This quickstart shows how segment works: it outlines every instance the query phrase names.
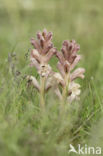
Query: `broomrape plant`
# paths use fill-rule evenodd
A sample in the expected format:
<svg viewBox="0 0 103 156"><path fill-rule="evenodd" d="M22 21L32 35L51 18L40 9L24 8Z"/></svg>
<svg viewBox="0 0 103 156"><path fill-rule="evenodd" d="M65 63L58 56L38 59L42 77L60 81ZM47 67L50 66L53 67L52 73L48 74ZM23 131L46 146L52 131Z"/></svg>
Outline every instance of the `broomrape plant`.
<svg viewBox="0 0 103 156"><path fill-rule="evenodd" d="M40 95L40 101L41 107L45 108L44 107L45 103L45 94L47 91L51 86L51 84L48 84L48 80L49 78L52 74L52 69L50 65L48 63L49 61L56 52L56 48L54 48L53 44L51 40L52 40L52 34L51 32L47 32L47 30L44 30L42 33L40 32L37 33L37 40L36 40L32 38L31 41L31 42L34 47L34 48L31 52L30 60L31 62L30 66L34 66L37 70L37 71L40 76L40 85L39 83L36 79L36 78L32 76L28 76L27 79L30 80L31 80L31 82L38 91L39 91Z"/></svg>
<svg viewBox="0 0 103 156"><path fill-rule="evenodd" d="M45 106L45 95L48 90L52 88L54 88L54 91L58 97L64 104L67 102L71 103L73 100L78 99L78 98L80 94L80 86L79 84L74 82L75 79L78 78L78 77L83 79L85 70L84 68L79 68L74 71L73 70L82 57L76 53L79 51L80 47L74 40L70 41L64 41L62 47L61 51L59 53L57 50L54 46L52 42L52 36L53 36L51 32L47 32L47 31L45 28L44 31L42 33L40 32L37 33L37 37L36 41L33 37L31 40L31 44L33 45L34 49L32 49L30 56L30 62L31 62L30 66L34 66L37 70L38 73L40 77L40 81L39 81L33 76L27 76L28 83L29 81L31 85L32 85L38 90L40 97L40 104L43 109ZM59 71L58 72L54 72L52 68L48 63L53 56L56 56L58 59L57 67Z"/></svg>
<svg viewBox="0 0 103 156"><path fill-rule="evenodd" d="M61 93L59 88L57 88L56 92L60 99L62 99L65 103L67 99L70 103L71 102L75 99L78 99L78 97L80 93L80 86L79 84L74 82L75 79L79 77L83 79L84 77L83 73L84 75L85 69L83 68L79 68L72 72L72 71L79 61L80 61L81 57L80 55L77 55L77 51L81 48L80 47L74 40L70 41L66 41L68 40L64 41L62 47L61 52L57 52L56 54L56 58L57 57L59 61L58 60L57 66L59 70L60 73L55 73L54 76L58 81L58 84L60 84L62 88L62 92Z"/></svg>

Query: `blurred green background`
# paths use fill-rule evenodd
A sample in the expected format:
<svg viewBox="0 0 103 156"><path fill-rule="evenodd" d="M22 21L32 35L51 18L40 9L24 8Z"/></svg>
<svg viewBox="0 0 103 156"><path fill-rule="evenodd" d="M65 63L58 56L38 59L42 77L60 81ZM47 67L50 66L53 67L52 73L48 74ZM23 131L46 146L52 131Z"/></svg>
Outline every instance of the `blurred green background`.
<svg viewBox="0 0 103 156"><path fill-rule="evenodd" d="M60 49L62 43L64 39L75 39L81 46L81 53L84 59L83 63L87 70L88 77L95 76L98 69L99 64L103 55L103 30L102 32L103 26L103 4L102 0L96 1L98 0L85 0L87 1L79 0L0 0L0 61L7 57L8 53L14 50L22 57L26 51L30 48L30 38L35 35L38 30L43 30L43 28L47 28L49 31L53 31L54 35L54 44Z"/></svg>
<svg viewBox="0 0 103 156"><path fill-rule="evenodd" d="M86 72L87 78L94 77L96 76L98 80L98 85L101 86L100 82L101 78L100 73L102 72L102 68L99 66L103 66L102 59L103 61L103 30L102 32L103 26L103 4L102 0L96 1L98 0L85 0L87 1L79 0L0 0L0 62L6 58L9 52L15 51L20 57L22 66L26 66L22 59L24 55L28 50L31 47L30 42L30 38L34 36L38 30L42 30L46 27L48 31L52 31L54 34L54 38L53 38L55 46L60 50L63 40L68 39L74 39L80 44L81 48L81 54L83 55L83 59L82 64L86 68Z"/></svg>
<svg viewBox="0 0 103 156"><path fill-rule="evenodd" d="M85 74L86 78L81 82L80 80L83 91L81 95L81 99L80 104L82 107L78 116L76 120L77 120L76 128L78 129L81 124L83 126L78 133L79 139L84 142L85 136L89 136L89 133L93 123L98 121L101 110L103 112L102 102L103 92L103 34L103 0L35 0L0 0L0 122L0 149L2 156L15 155L32 155L34 156L33 151L37 151L37 155L42 156L40 152L44 150L44 156L49 155L56 155L52 148L56 149L59 156L64 156L63 152L65 143L65 137L61 145L57 146L53 133L49 136L44 135L44 133L40 133L45 129L46 124L48 131L52 131L54 124L55 116L51 123L46 118L41 121L41 130L37 130L39 126L35 127L36 123L38 126L38 115L34 116L35 108L36 106L34 105L38 100L35 101L34 93L25 91L26 84L21 84L20 89L14 84L12 76L8 74L8 54L12 52L16 53L18 60L17 66L18 70L24 74L31 74L33 71L28 67L29 61L25 59L25 56L28 52L31 47L30 40L31 37L36 37L36 32L45 28L49 31L52 31L54 36L53 41L55 46L60 50L62 45L63 40L70 39L68 40L74 39L81 45L80 54L82 54L83 58L79 65L80 66L86 68L86 72ZM103 129L101 126L103 120L99 122L97 127L93 128L93 135L94 133L95 128L99 138L102 134L99 135L98 128ZM41 140L45 142L44 144L47 146L48 150L41 146ZM56 63L54 58L51 63L53 67ZM92 143L96 141L94 137L91 141ZM62 124L57 127L62 126L66 124L62 122ZM83 123L86 119L86 125ZM78 142L78 138L77 140L73 142ZM33 149L35 145L37 148ZM90 122L87 124L88 119ZM64 122L68 122L68 120Z"/></svg>

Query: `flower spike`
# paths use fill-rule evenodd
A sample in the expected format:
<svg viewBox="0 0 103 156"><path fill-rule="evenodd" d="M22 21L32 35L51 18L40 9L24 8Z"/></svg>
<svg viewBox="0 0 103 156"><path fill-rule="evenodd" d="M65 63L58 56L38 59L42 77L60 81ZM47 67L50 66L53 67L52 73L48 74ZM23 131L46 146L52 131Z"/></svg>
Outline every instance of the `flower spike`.
<svg viewBox="0 0 103 156"><path fill-rule="evenodd" d="M44 108L45 104L45 95L49 89L53 88L54 91L59 98L62 102L62 103L66 103L69 99L69 103L70 103L74 100L79 98L78 97L80 93L80 85L77 83L75 83L75 79L79 78L83 79L85 70L84 68L78 68L74 70L73 70L79 62L81 59L81 55L78 55L78 51L80 50L80 46L77 44L75 40L70 40L72 41L65 40L62 45L61 51L59 53L57 50L54 46L52 42L52 38L53 36L52 32L47 32L46 28L45 30L44 28L43 32L39 32L37 33L37 37L36 39L32 38L31 41L32 46L33 44L33 49L31 50L30 59L30 65L31 67L35 67L40 77L40 81L38 83L38 80L33 76L27 76L27 81L28 79L29 84L33 85L38 91L40 95L40 103L42 108ZM59 71L60 72L53 72L52 68L49 64L50 59L55 55L58 58L57 67Z"/></svg>
<svg viewBox="0 0 103 156"><path fill-rule="evenodd" d="M45 28L43 32L38 32L37 35L37 39L32 38L31 41L32 46L33 44L34 49L31 50L30 59L30 63L31 61L30 66L32 67L34 66L37 70L37 71L40 76L40 85L38 81L38 84L37 81L34 76L30 76L26 79L30 79L32 81L32 85L40 92L40 102L43 108L45 104L45 92L51 88L51 84L47 82L49 78L53 72L51 67L48 63L49 61L53 56L56 52L56 48L53 46L52 39L53 34L51 32L47 32L47 31Z"/></svg>
<svg viewBox="0 0 103 156"><path fill-rule="evenodd" d="M79 51L80 47L76 42L75 40L69 41L65 40L63 43L62 47L61 52L56 52L56 56L58 59L59 60L57 64L57 67L59 71L63 81L62 82L63 85L62 94L63 101L66 101L63 99L70 99L71 102L73 100L80 94L80 89L79 91L80 85L74 82L75 79L78 78L78 77L83 79L84 78L84 74L85 70L84 68L79 68L77 69L73 72L71 72L75 67L77 65L81 58L81 56L76 53ZM61 85L61 83L60 76L58 76L58 81L56 81L60 83L57 83ZM73 92L73 88L77 89L78 94L75 92ZM57 78L56 73L54 76L56 80ZM75 98L74 97L75 94Z"/></svg>

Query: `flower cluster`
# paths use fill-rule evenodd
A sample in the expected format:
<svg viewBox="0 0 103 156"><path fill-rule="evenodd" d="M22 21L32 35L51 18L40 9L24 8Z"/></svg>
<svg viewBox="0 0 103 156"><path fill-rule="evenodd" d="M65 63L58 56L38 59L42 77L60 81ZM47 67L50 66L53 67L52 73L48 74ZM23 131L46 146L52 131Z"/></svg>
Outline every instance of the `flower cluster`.
<svg viewBox="0 0 103 156"><path fill-rule="evenodd" d="M34 48L31 52L30 58L31 64L30 63L31 68L33 66L37 69L38 73L40 76L41 77L45 77L47 79L52 73L52 69L50 65L48 63L49 61L56 52L56 48L54 48L52 41L52 34L51 32L47 32L47 31L45 28L44 31L42 33L40 32L37 33L37 39L36 41L33 37L31 40L31 44L32 44ZM36 89L40 90L40 84L39 86L38 82L35 77L31 76L26 77L33 82L32 83ZM49 87L48 85L47 87Z"/></svg>
<svg viewBox="0 0 103 156"><path fill-rule="evenodd" d="M71 102L75 99L77 99L80 93L80 85L74 82L75 79L79 77L80 78L84 78L84 74L85 70L84 68L79 68L73 71L73 70L82 57L76 53L79 51L80 47L74 40L70 41L64 41L62 47L61 51L59 53L57 50L54 46L52 42L52 34L51 32L47 32L46 28L42 33L40 32L37 33L37 37L36 41L33 37L31 40L31 42L34 48L31 52L30 58L30 62L31 62L30 66L34 66L37 70L37 71L40 76L40 82L38 82L34 76L27 76L28 82L29 82L39 91L40 95L41 105L44 106L45 104L45 94L51 87L55 88L54 91L58 97L66 102L68 99L70 103ZM57 72L53 72L52 67L48 64L49 60L54 56L56 56L58 59L57 67L59 71Z"/></svg>
<svg viewBox="0 0 103 156"><path fill-rule="evenodd" d="M57 66L59 70L60 73L55 73L54 76L57 80L60 85L61 85L63 89L62 96L60 90L57 89L56 91L60 98L64 98L62 97L63 95L65 99L67 97L69 99L69 103L70 102L75 99L79 97L78 96L80 93L80 85L74 82L75 79L78 78L78 77L83 79L84 77L83 73L84 75L85 69L83 68L79 68L75 70L72 73L72 71L80 60L81 58L81 56L76 53L79 51L80 47L75 41L76 40L69 41L65 40L67 41L64 41L62 47L61 52L57 52L56 54L56 58L57 57L59 61L58 60ZM59 91L59 95L58 93Z"/></svg>

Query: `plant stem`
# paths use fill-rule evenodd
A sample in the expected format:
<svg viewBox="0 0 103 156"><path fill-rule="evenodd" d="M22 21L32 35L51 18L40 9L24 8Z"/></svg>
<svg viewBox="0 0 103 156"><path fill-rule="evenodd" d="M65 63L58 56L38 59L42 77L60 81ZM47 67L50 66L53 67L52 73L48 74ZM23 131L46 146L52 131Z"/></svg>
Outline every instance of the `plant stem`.
<svg viewBox="0 0 103 156"><path fill-rule="evenodd" d="M69 75L67 74L64 79L65 81L65 85L62 92L62 100L63 104L65 104L67 99L68 93L68 88L69 82L68 78L69 80Z"/></svg>
<svg viewBox="0 0 103 156"><path fill-rule="evenodd" d="M65 106L67 105L65 105L67 101L68 92L69 78L69 74L67 74L67 76L66 74L64 79L65 81L65 85L62 91L62 97L61 104L60 115L63 117L65 114Z"/></svg>
<svg viewBox="0 0 103 156"><path fill-rule="evenodd" d="M41 108L43 108L44 110L45 104L45 77L42 77L41 75L40 80L40 87L41 85L40 92L40 104Z"/></svg>

